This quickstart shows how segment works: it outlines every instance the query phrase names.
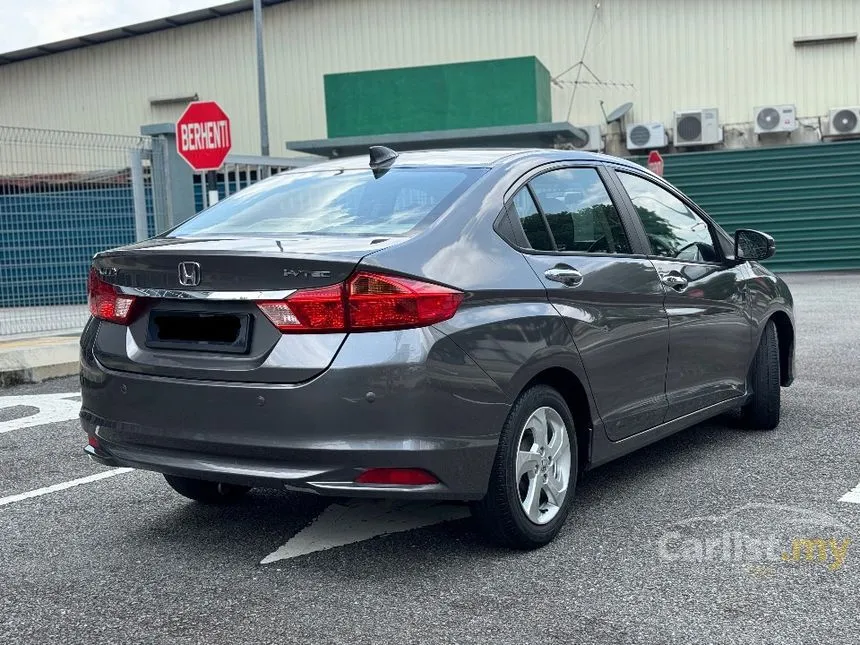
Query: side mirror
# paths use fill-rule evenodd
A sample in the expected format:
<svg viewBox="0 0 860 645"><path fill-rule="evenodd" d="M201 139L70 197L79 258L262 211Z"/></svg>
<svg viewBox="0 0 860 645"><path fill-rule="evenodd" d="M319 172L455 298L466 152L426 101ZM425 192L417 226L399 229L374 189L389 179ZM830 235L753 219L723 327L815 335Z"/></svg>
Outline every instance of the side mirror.
<svg viewBox="0 0 860 645"><path fill-rule="evenodd" d="M734 239L734 251L735 259L741 262L749 260L758 261L766 260L774 255L776 250L776 246L774 238L764 233L749 229L740 229L735 232Z"/></svg>

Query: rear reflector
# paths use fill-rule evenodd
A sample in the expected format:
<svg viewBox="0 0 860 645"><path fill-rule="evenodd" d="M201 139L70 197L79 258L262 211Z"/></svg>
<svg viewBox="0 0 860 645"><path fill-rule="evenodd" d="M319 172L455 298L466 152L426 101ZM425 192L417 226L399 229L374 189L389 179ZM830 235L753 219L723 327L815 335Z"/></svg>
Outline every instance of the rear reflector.
<svg viewBox="0 0 860 645"><path fill-rule="evenodd" d="M282 333L391 330L426 326L449 319L455 314L464 296L462 292L438 285L404 278L362 272L356 274L345 283L322 288L298 290L283 301L258 301L258 307Z"/></svg>
<svg viewBox="0 0 860 645"><path fill-rule="evenodd" d="M132 316L136 297L120 294L115 286L103 281L94 267L90 269L88 280L88 301L90 313L96 318L120 324L128 324Z"/></svg>
<svg viewBox="0 0 860 645"><path fill-rule="evenodd" d="M375 468L364 471L355 481L355 483L362 484L403 485L430 485L440 483L431 473L421 469L393 468Z"/></svg>
<svg viewBox="0 0 860 645"><path fill-rule="evenodd" d="M96 449L100 448L98 438L93 435L88 435L88 445L93 448Z"/></svg>

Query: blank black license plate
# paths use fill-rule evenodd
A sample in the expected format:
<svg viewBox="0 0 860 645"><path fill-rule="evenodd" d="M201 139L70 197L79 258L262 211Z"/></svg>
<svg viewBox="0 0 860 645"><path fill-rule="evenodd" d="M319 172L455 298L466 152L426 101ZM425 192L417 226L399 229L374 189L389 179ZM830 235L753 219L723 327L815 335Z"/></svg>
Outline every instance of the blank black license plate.
<svg viewBox="0 0 860 645"><path fill-rule="evenodd" d="M150 313L146 345L152 348L235 353L239 354L247 353L249 349L252 318L250 314L210 313L179 311L154 310Z"/></svg>

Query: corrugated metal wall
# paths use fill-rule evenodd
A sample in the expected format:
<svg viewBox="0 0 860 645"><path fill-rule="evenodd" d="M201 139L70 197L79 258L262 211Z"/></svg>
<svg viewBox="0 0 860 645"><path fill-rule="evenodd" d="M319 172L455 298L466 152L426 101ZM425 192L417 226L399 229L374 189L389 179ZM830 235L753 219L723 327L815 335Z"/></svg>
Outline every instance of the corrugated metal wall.
<svg viewBox="0 0 860 645"><path fill-rule="evenodd" d="M774 147L754 149L665 155L665 178L677 186L710 214L730 233L741 227L757 229L771 234L777 241L777 252L774 258L766 263L773 271L791 271L860 269L860 140L816 145Z"/></svg>
<svg viewBox="0 0 860 645"><path fill-rule="evenodd" d="M584 59L603 84L584 71L569 120L581 126L601 122L600 99L609 108L633 100L632 120L658 120L670 126L674 108L718 107L723 123L751 122L754 105L796 103L801 116L824 115L830 107L860 104L860 46L856 42L795 48L793 37L860 31L860 0L602 0ZM580 60L595 0L297 0L265 8L265 41L273 154L283 153L285 141L326 137L323 74L518 56L537 56L554 76ZM197 94L203 99L219 99L234 121L235 153L258 153L258 136L252 16L246 13L0 67L0 123L45 128L137 134L140 124L175 120L183 106L152 106L149 98ZM575 69L551 87L553 120L567 120Z"/></svg>

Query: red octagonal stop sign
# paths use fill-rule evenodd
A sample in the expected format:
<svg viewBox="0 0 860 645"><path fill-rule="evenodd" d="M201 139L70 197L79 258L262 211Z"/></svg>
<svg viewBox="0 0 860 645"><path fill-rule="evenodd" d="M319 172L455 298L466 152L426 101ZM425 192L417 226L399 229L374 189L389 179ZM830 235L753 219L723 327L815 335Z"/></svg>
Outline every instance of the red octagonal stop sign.
<svg viewBox="0 0 860 645"><path fill-rule="evenodd" d="M649 170L661 177L664 175L664 161L658 150L652 150L649 154L647 161L648 167Z"/></svg>
<svg viewBox="0 0 860 645"><path fill-rule="evenodd" d="M189 164L196 171L216 170L220 168L231 148L232 141L229 117L215 101L198 101L190 103L176 124L177 151Z"/></svg>

